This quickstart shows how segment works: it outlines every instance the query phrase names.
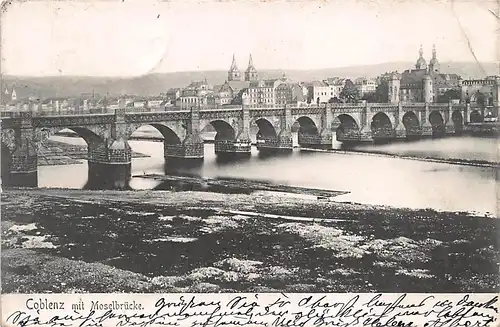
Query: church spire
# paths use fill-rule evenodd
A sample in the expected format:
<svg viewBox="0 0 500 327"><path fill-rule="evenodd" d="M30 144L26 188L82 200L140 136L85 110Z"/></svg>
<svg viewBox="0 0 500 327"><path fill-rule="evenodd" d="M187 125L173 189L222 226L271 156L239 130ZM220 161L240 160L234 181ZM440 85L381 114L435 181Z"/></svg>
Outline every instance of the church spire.
<svg viewBox="0 0 500 327"><path fill-rule="evenodd" d="M240 72L237 66L235 58L235 54L233 53L232 63L230 68L228 72L228 81L239 81L241 78Z"/></svg>
<svg viewBox="0 0 500 327"><path fill-rule="evenodd" d="M423 57L423 48L421 44L420 46L419 53L419 57L415 66L416 69L427 69L427 64L424 58Z"/></svg>
<svg viewBox="0 0 500 327"><path fill-rule="evenodd" d="M232 70L236 70L238 69L237 66L235 58L235 54L233 52L232 63L230 69Z"/></svg>
<svg viewBox="0 0 500 327"><path fill-rule="evenodd" d="M437 58L436 50L435 45L433 45L432 56L432 58L429 64L430 68L430 70L435 72L439 72L440 67L439 62Z"/></svg>
<svg viewBox="0 0 500 327"><path fill-rule="evenodd" d="M253 64L253 61L252 56L250 53L249 58L248 67L245 72L245 81L256 81L258 78L258 74L256 69Z"/></svg>

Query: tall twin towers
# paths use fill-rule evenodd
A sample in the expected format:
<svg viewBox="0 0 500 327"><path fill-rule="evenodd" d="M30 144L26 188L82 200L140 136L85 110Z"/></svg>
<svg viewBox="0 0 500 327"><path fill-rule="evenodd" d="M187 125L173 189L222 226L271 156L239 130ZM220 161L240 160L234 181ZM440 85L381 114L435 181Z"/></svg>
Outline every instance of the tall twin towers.
<svg viewBox="0 0 500 327"><path fill-rule="evenodd" d="M256 68L254 67L252 57L250 53L250 55L248 65L248 67L245 72L244 75L244 80L247 81L254 81L258 80L258 74ZM233 57L231 66L228 72L228 81L241 81L241 75L240 71L237 66L235 58L235 56L233 53Z"/></svg>

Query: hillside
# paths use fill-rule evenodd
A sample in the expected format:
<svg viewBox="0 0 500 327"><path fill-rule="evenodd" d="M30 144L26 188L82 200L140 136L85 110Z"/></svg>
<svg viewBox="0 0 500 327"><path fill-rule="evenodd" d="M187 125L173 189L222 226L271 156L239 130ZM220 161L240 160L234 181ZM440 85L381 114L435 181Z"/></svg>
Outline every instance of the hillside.
<svg viewBox="0 0 500 327"><path fill-rule="evenodd" d="M142 76L122 78L118 77L57 76L49 77L4 76L2 87L15 85L18 98L22 99L31 96L35 96L43 98L54 97L78 96L82 93L89 93L93 91L97 94L104 95L134 94L139 95L157 95L172 87L184 87L192 81L206 78L211 84L222 84L226 78L226 71L195 71L191 72L157 73ZM322 80L328 77L339 76L353 78L362 76L373 77L389 71L401 71L413 67L413 62L392 62L373 65L343 67L313 70L265 70L259 71L260 76L264 78L281 77L284 73L293 80L300 81ZM441 70L446 73L457 73L465 79L472 78L484 78L485 74L477 64L472 62L456 63L441 63ZM483 63L482 66L488 76L498 74L498 66L494 63Z"/></svg>

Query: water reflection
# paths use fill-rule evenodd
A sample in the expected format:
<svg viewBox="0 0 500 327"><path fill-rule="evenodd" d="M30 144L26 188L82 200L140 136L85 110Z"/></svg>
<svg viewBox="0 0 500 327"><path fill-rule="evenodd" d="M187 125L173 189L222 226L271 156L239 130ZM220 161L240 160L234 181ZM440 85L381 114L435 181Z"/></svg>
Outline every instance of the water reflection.
<svg viewBox="0 0 500 327"><path fill-rule="evenodd" d="M147 174L175 174L197 176L212 178L236 178L265 181L289 185L352 192L336 198L336 200L407 207L457 211L496 212L496 187L500 187L497 181L498 170L494 168L465 166L363 155L354 153L346 154L307 152L296 150L277 155L261 154L254 147L250 156L246 158L216 158L213 144L205 144L205 160L191 162L170 160L166 162L163 156L163 146L162 142L130 141L130 145L134 151L150 155L150 158L134 158L131 167L132 177L128 185L131 189L151 189L166 190L176 186L159 180L149 179L136 176ZM488 139L478 139L474 140L458 138L374 146L370 148L403 153L424 153L428 156L438 153L452 157L463 154L467 160L471 157L488 158L492 142ZM85 161L81 165L47 166L39 167L39 187L49 187L85 188L88 178L88 167ZM179 188L188 189L193 186L184 186Z"/></svg>

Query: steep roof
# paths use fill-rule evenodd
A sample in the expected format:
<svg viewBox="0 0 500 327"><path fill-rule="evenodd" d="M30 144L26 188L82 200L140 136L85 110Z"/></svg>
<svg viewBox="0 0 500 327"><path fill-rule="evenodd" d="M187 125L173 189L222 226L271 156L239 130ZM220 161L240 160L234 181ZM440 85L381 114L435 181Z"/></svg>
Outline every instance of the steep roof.
<svg viewBox="0 0 500 327"><path fill-rule="evenodd" d="M242 89L250 87L249 86L250 82L246 81L228 81L229 86L233 89L233 91L237 92Z"/></svg>
<svg viewBox="0 0 500 327"><path fill-rule="evenodd" d="M427 72L427 70L425 69L415 69L411 70L406 70L402 73L401 78L401 87L405 87L414 86L418 84L418 86L422 86L422 83Z"/></svg>

